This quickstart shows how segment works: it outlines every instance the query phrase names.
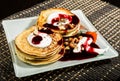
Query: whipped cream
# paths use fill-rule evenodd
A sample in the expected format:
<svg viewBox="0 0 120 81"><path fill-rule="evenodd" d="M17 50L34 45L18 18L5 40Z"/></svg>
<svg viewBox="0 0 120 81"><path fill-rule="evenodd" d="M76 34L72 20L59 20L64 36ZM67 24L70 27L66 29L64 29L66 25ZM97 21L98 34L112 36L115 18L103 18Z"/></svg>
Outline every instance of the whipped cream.
<svg viewBox="0 0 120 81"><path fill-rule="evenodd" d="M70 23L69 19L65 19L62 21L63 20L53 23L52 22L52 20L55 18L60 18L59 15L60 14L65 14L63 15L67 14L63 12L55 12L51 14L50 14L47 19L47 23L50 24L54 24L52 25L57 26L68 24Z"/></svg>
<svg viewBox="0 0 120 81"><path fill-rule="evenodd" d="M82 48L81 50L82 47L81 47L83 43L84 45L87 40L87 37L84 37L80 40L79 41L77 45L74 49L73 52L76 53L81 52ZM88 44L93 43L91 42L93 41L91 37L88 41Z"/></svg>
<svg viewBox="0 0 120 81"><path fill-rule="evenodd" d="M82 51L82 50L86 50L88 52L95 52L99 54L103 54L105 52L110 48L108 47L104 49L96 48L91 47L90 45L93 41L93 39L89 37L84 37L80 40L79 41L77 45L73 50L74 53L77 53ZM83 46L82 47L82 45L83 45ZM82 49L82 48L83 48L84 49Z"/></svg>
<svg viewBox="0 0 120 81"><path fill-rule="evenodd" d="M34 35L34 33L30 33L30 34L27 38L28 41L30 45L34 46L35 47L45 48L46 47L50 45L52 41L52 39L48 34L40 32L39 31L37 35ZM40 36L41 38L40 43L36 44L35 44L32 42L35 36L36 37L37 36ZM39 41L39 40L38 39L38 41Z"/></svg>

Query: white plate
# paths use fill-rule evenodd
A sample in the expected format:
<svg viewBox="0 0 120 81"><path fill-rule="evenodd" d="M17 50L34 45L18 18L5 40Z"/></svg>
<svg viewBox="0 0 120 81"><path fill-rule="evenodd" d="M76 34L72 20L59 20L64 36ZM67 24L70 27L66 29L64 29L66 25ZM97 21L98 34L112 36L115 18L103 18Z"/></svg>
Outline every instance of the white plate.
<svg viewBox="0 0 120 81"><path fill-rule="evenodd" d="M52 64L41 66L33 66L22 62L16 57L13 45L13 42L16 36L24 30L33 25L36 21L37 17L29 17L31 18L26 18L11 20L4 20L2 23L3 26L6 34L7 39L11 53L13 64L15 72L16 77L23 77L31 75L40 73L48 71L57 69L67 67L76 65L90 62L95 61L116 57L118 56L118 54L110 45L100 34L101 33L97 32L98 34L97 45L101 48L109 47L108 51L101 56L99 56L92 58L81 60L63 61L65 62L61 61L58 61ZM71 12L75 13L80 19L82 24L86 27L91 31L98 31L95 28L90 22L87 18L83 13L81 10L76 10Z"/></svg>

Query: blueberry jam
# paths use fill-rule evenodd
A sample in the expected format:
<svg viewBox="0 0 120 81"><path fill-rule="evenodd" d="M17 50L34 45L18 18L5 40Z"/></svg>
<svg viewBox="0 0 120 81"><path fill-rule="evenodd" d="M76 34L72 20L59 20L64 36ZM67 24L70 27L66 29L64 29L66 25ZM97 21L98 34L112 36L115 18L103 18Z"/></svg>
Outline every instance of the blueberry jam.
<svg viewBox="0 0 120 81"><path fill-rule="evenodd" d="M33 36L32 43L34 44L38 44L42 41L42 37L37 35L34 37Z"/></svg>

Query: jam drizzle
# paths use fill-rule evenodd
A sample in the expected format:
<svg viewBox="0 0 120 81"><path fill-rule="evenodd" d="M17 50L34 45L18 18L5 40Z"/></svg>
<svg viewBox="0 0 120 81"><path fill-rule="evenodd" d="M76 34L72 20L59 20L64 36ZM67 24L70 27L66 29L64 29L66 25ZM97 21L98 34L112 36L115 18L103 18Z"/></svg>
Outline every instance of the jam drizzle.
<svg viewBox="0 0 120 81"><path fill-rule="evenodd" d="M70 15L60 14L59 13L58 17L52 19L51 23L52 21L52 25L53 24L57 22L60 22L62 18L63 19L68 19L70 23L72 21L72 17Z"/></svg>
<svg viewBox="0 0 120 81"><path fill-rule="evenodd" d="M53 34L53 30L52 32L49 28L42 28L42 29L37 31L49 34Z"/></svg>
<svg viewBox="0 0 120 81"><path fill-rule="evenodd" d="M73 48L70 48L70 50L66 50L64 56L59 60L62 61L75 60L81 60L95 57L99 54L95 52L89 52L85 50L84 49L81 53L79 52L80 53L75 53L73 52ZM95 43L91 43L90 47L91 46L94 47L98 47L99 48Z"/></svg>
<svg viewBox="0 0 120 81"><path fill-rule="evenodd" d="M92 48L98 48L100 47L96 44L92 42L89 46L92 47L90 49L86 51L87 50L81 50L81 52L74 53L73 51L73 47L72 49L71 46L69 50L65 50L65 54L64 55L60 60L60 61L64 61L75 60L81 60L95 57L99 54L93 51L95 50ZM82 34L84 35L80 34L84 37L88 37L89 38L87 39L88 41L91 36L86 34ZM85 42L84 45L85 47L87 44L87 42ZM72 38L77 37L77 35L75 36ZM66 39L67 38L64 38L64 42Z"/></svg>
<svg viewBox="0 0 120 81"><path fill-rule="evenodd" d="M72 17L72 22L71 23L75 25L76 25L80 22L79 18L75 15L73 16Z"/></svg>
<svg viewBox="0 0 120 81"><path fill-rule="evenodd" d="M62 39L58 41L58 45L62 45L63 41Z"/></svg>
<svg viewBox="0 0 120 81"><path fill-rule="evenodd" d="M64 48L62 48L60 52L58 53L62 55L64 54Z"/></svg>
<svg viewBox="0 0 120 81"><path fill-rule="evenodd" d="M68 19L69 21L69 23L64 25L65 29L66 30L71 29L71 28L69 24L70 24L72 24L77 25L79 22L80 21L78 17L75 15L72 16L63 14L59 14L58 17L54 18L51 20L51 24L47 23L46 23L43 25L44 27L56 30L60 30L59 26L55 26L52 24L56 23L65 22L64 20Z"/></svg>
<svg viewBox="0 0 120 81"><path fill-rule="evenodd" d="M45 23L43 26L47 28L54 29L55 30L59 30L59 27L57 26L55 26L52 24Z"/></svg>

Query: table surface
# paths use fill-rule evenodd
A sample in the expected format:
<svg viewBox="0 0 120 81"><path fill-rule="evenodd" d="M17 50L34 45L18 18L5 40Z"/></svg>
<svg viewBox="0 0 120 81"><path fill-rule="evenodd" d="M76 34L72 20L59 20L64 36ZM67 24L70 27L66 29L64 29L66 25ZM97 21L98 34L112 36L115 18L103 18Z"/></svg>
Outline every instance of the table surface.
<svg viewBox="0 0 120 81"><path fill-rule="evenodd" d="M7 17L12 14L17 12L28 8L38 3L45 1L46 0L11 0L13 1L9 0L2 0L4 1L0 1L0 12L1 10L0 16L0 20L6 17ZM118 7L120 7L120 5L119 0L103 0L101 1L105 1L109 3ZM7 2L7 3L6 4L6 2ZM5 6L6 6L6 7L5 8Z"/></svg>
<svg viewBox="0 0 120 81"><path fill-rule="evenodd" d="M88 63L70 67L60 69L43 73L38 74L26 77L20 78L15 77L14 69L13 68L12 61L11 57L10 52L6 38L4 30L1 23L2 19L0 22L0 81L41 81L39 80L46 81L50 80L57 81L67 81L65 80L74 81L88 81L86 80L92 81L96 80L97 81L115 81L119 79L120 79L120 56L119 56L115 58L104 60ZM110 44L116 50L120 53L120 10L119 8L102 1L98 0L45 0L45 1L34 6L25 10L18 12L4 19L9 19L9 20L21 18L30 17L38 15L42 10L54 7L62 7L71 10L81 9L92 23L96 28Z"/></svg>

